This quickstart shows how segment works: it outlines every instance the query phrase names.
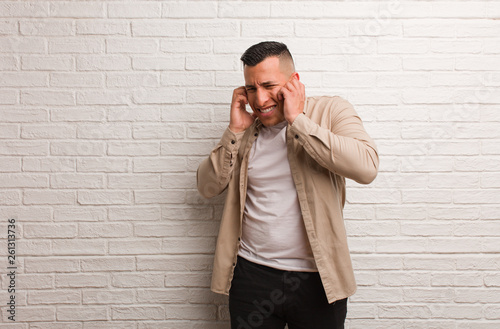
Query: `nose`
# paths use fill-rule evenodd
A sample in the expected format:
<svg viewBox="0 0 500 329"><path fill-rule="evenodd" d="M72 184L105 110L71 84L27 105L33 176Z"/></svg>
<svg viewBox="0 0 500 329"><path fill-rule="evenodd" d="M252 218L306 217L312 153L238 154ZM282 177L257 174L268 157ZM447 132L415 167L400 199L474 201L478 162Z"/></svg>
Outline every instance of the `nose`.
<svg viewBox="0 0 500 329"><path fill-rule="evenodd" d="M261 107L265 106L269 98L268 92L265 89L261 88L257 88L256 93L256 103L257 107Z"/></svg>

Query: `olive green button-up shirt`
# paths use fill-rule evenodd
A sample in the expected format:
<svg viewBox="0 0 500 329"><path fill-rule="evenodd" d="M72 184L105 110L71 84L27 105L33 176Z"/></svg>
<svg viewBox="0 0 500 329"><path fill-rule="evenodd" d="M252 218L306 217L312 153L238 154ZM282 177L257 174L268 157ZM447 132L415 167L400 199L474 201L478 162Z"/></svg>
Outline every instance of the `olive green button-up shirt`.
<svg viewBox="0 0 500 329"><path fill-rule="evenodd" d="M347 240L343 217L343 209L346 197L345 178L350 178L361 184L367 184L374 180L377 174L379 162L376 146L365 130L361 120L350 103L338 96L332 97L307 97L303 113L296 117L292 125L288 125L286 135L288 157L293 178L305 227L317 267L328 299L330 303L354 295L356 286ZM227 193L218 235L212 277L211 288L215 293L229 294L240 242L247 187L248 159L252 145L258 136L262 123L258 119L244 132L235 134L227 128L219 143L199 166L197 174L197 184L200 194L207 198L218 195L227 189Z"/></svg>

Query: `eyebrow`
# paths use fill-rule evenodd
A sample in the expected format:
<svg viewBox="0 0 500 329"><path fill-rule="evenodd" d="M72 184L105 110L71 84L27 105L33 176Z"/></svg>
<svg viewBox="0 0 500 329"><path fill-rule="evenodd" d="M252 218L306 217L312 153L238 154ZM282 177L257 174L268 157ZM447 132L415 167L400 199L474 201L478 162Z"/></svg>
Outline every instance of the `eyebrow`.
<svg viewBox="0 0 500 329"><path fill-rule="evenodd" d="M277 82L273 81L266 81L260 84L260 85L264 86L273 85L277 84ZM253 88L256 86L252 85L245 85L246 88Z"/></svg>

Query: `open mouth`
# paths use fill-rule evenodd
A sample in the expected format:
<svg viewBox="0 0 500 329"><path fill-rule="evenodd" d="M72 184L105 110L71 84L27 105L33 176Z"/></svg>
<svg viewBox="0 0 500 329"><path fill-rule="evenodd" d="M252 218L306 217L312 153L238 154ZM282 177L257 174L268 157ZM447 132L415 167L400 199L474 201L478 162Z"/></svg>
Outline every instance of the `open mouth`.
<svg viewBox="0 0 500 329"><path fill-rule="evenodd" d="M273 106L263 109L259 109L257 110L263 114L266 114L271 113L275 108L276 110L276 106L277 105Z"/></svg>

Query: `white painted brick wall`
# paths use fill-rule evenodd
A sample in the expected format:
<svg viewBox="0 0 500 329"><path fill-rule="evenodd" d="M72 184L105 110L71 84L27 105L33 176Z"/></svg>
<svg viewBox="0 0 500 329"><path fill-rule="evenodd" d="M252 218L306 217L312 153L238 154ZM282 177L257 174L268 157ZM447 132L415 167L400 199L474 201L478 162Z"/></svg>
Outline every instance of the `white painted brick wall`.
<svg viewBox="0 0 500 329"><path fill-rule="evenodd" d="M228 123L231 91L244 82L239 57L248 46L268 38L288 43L309 95L341 95L353 103L379 147L381 162L379 177L368 187L348 181L346 226L359 288L349 303L347 328L412 328L495 329L500 327L500 5L497 1L190 1L0 1L0 328L41 329L167 328L172 329L228 329L227 297L209 292L210 270L224 197L204 201L194 188L197 164L210 152ZM17 219L16 323L7 319L7 218Z"/></svg>

